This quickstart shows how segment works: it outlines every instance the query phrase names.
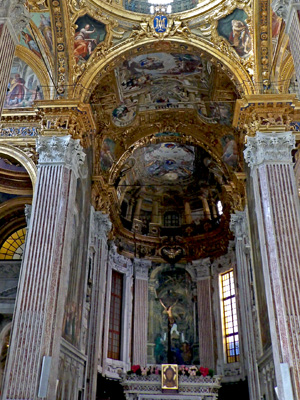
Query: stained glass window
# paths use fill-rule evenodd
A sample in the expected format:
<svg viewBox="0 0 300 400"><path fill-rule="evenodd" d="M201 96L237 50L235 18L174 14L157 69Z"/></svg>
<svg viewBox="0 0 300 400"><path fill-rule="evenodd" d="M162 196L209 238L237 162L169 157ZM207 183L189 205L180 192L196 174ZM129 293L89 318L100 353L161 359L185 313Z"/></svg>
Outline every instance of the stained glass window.
<svg viewBox="0 0 300 400"><path fill-rule="evenodd" d="M223 314L224 334L225 343L226 361L230 363L239 361L239 340L238 327L236 305L236 300L235 291L233 269L221 275L221 298Z"/></svg>
<svg viewBox="0 0 300 400"><path fill-rule="evenodd" d="M18 230L8 237L0 249L0 260L21 260L23 255L24 245L25 243L26 229L24 228Z"/></svg>
<svg viewBox="0 0 300 400"><path fill-rule="evenodd" d="M109 329L108 352L108 358L120 360L121 331L122 311L123 284L123 275L113 269L112 274L111 295L110 310Z"/></svg>

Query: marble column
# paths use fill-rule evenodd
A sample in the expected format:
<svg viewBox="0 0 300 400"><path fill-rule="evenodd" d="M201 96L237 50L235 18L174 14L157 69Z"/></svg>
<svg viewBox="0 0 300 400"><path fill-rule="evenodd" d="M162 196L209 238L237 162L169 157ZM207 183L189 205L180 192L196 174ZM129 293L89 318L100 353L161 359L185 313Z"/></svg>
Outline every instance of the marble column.
<svg viewBox="0 0 300 400"><path fill-rule="evenodd" d="M215 369L214 360L214 344L213 321L212 298L211 271L211 266L210 259L208 258L191 262L195 268L197 279L197 298L198 310L199 348L200 364L204 367Z"/></svg>
<svg viewBox="0 0 300 400"><path fill-rule="evenodd" d="M18 35L26 26L29 22L29 13L24 6L25 0L2 0L0 3L0 118L1 116L8 85L10 73L14 55L15 47L18 42Z"/></svg>
<svg viewBox="0 0 300 400"><path fill-rule="evenodd" d="M135 365L147 366L147 348L148 314L148 271L151 265L151 261L146 260L134 259L134 275L135 279L134 288L134 305L133 328L133 347L132 364Z"/></svg>
<svg viewBox="0 0 300 400"><path fill-rule="evenodd" d="M108 249L107 236L111 228L111 223L108 215L92 210L91 217L91 225L90 250L92 253L92 266L91 279L92 283L91 298L90 317L88 343L87 353L88 357L86 380L86 388L85 399L92 399L96 398L98 361L100 357L100 350L102 342L103 331L104 303L107 271L108 255Z"/></svg>
<svg viewBox="0 0 300 400"><path fill-rule="evenodd" d="M246 368L247 372L250 398L250 400L256 400L261 398L260 391L258 368L256 360L255 327L252 313L253 303L253 294L251 289L253 283L251 278L250 251L247 215L246 211L240 212L236 210L236 213L231 215L231 220L230 229L235 235L235 246L237 267L236 272L238 292L239 310L241 322L241 333L244 357L246 361Z"/></svg>
<svg viewBox="0 0 300 400"><path fill-rule="evenodd" d="M300 347L300 301L299 297L300 285L300 272L299 268L300 256L300 213L297 189L292 160L291 151L295 146L295 138L291 132L275 133L265 133L257 132L255 137L248 137L246 147L244 152L245 160L250 166L253 180L256 210L258 226L269 319L277 385L280 400L295 400L300 398L300 359L299 355Z"/></svg>
<svg viewBox="0 0 300 400"><path fill-rule="evenodd" d="M55 400L56 394L57 376L64 311L71 257L72 226L74 210L77 179L86 158L78 140L74 140L69 136L64 137L39 137L37 141L37 150L39 154L39 167L29 227L24 254L13 323L10 349L4 383L2 399L36 399L40 397L45 397L49 400ZM42 395L47 390L47 396Z"/></svg>
<svg viewBox="0 0 300 400"><path fill-rule="evenodd" d="M289 41L291 52L293 58L296 76L299 85L300 79L300 22L299 18L300 12L300 4L299 0L274 0L272 3L272 7L274 11L279 17L283 18L286 24L285 32L289 35ZM299 94L299 86L298 88L298 96Z"/></svg>

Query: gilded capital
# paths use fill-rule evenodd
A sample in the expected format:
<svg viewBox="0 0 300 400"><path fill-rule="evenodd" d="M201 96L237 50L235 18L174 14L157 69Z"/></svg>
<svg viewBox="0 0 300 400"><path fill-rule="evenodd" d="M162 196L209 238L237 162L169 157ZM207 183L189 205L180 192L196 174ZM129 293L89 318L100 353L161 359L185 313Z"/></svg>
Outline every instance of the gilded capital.
<svg viewBox="0 0 300 400"><path fill-rule="evenodd" d="M83 166L86 156L80 144L79 139L75 140L70 137L72 136L64 136L60 137L54 136L49 137L45 136L39 136L37 140L36 148L39 155L38 166L55 165L59 166L61 165L65 166L71 169L78 175L79 169Z"/></svg>
<svg viewBox="0 0 300 400"><path fill-rule="evenodd" d="M267 163L291 163L292 161L291 151L295 148L295 138L292 132L273 133L269 134L267 133L257 132L255 137L251 137L247 136L246 148L244 151L244 156L245 160L248 164L251 169L259 165Z"/></svg>

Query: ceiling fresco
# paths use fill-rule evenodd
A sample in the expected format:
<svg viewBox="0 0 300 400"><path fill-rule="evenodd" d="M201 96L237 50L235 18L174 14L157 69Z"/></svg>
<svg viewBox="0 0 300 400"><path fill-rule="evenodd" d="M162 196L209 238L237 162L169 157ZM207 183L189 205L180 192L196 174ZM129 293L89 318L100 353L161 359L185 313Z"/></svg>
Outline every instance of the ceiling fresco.
<svg viewBox="0 0 300 400"><path fill-rule="evenodd" d="M35 101L43 99L43 91L39 80L36 75L33 71L24 61L17 57L15 57L13 61L12 69L11 70L9 84L4 104L4 108L10 109L17 108L22 108L31 107Z"/></svg>
<svg viewBox="0 0 300 400"><path fill-rule="evenodd" d="M133 12L149 14L150 12L150 8L151 4L157 4L157 2L153 1L153 0L149 2L149 0L123 0L124 8L129 11ZM186 11L195 8L198 4L198 0L170 0L166 3L171 5L172 9L172 13L176 13Z"/></svg>
<svg viewBox="0 0 300 400"><path fill-rule="evenodd" d="M115 70L115 74L117 82L118 92L121 103L113 112L113 122L118 126L127 125L131 122L135 115L137 108L141 111L154 109L171 108L195 108L200 107L203 103L203 96L207 96L211 87L211 79L212 67L210 63L196 55L186 54L162 53L152 53L133 58L129 60L125 60L121 66Z"/></svg>
<svg viewBox="0 0 300 400"><path fill-rule="evenodd" d="M166 181L171 181L173 182L191 177L194 171L195 151L194 147L170 142L166 143L161 143L145 147L137 150L135 154L136 164L141 174L145 174L146 177Z"/></svg>
<svg viewBox="0 0 300 400"><path fill-rule="evenodd" d="M107 35L105 24L98 21L92 17L88 15L84 15L76 20L76 27L74 39L74 55L76 63L79 64L85 63L89 58L99 43L103 41Z"/></svg>

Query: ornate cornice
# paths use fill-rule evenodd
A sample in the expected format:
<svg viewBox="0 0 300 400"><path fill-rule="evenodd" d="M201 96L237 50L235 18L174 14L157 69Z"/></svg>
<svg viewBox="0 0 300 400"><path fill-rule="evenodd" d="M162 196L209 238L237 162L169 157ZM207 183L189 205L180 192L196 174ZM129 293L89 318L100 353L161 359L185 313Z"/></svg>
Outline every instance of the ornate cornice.
<svg viewBox="0 0 300 400"><path fill-rule="evenodd" d="M291 152L295 147L295 139L294 135L290 132L277 133L273 132L272 134L257 132L256 137L247 137L246 149L244 151L244 156L245 160L248 164L251 169L255 167L264 163L292 163L292 159Z"/></svg>
<svg viewBox="0 0 300 400"><path fill-rule="evenodd" d="M40 136L37 140L36 147L39 154L38 166L55 165L62 165L73 170L77 176L78 175L79 169L84 163L86 156L78 140L71 139L71 136L64 136L60 137L54 136L48 137L44 136Z"/></svg>

